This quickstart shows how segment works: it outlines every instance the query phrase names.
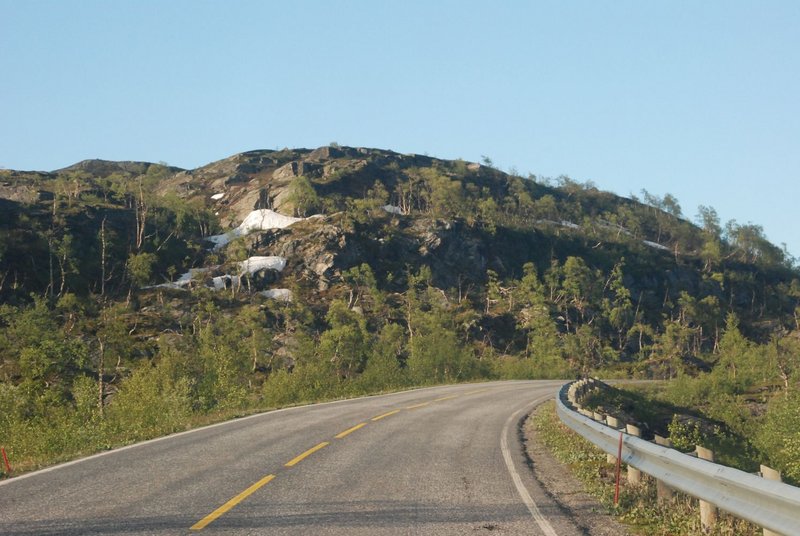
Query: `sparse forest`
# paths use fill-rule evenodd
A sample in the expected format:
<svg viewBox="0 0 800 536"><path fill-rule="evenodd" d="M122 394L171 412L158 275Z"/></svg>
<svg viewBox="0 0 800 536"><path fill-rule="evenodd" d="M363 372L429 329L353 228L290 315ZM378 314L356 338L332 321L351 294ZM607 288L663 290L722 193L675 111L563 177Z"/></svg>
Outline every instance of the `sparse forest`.
<svg viewBox="0 0 800 536"><path fill-rule="evenodd" d="M734 430L757 438L751 446L800 479L800 274L788 252L769 243L759 225L720 222L713 208L701 207L692 223L671 194L621 198L565 177L552 180L503 173L488 166L377 150L326 147L315 150L253 151L191 171L155 164L89 161L52 173L0 171L0 442L22 469L183 429L193 425L267 408L428 384L502 378L567 378L585 375L672 379L676 395ZM224 234L259 209L297 218L293 225ZM267 255L284 260L282 265L249 271L241 264Z"/></svg>

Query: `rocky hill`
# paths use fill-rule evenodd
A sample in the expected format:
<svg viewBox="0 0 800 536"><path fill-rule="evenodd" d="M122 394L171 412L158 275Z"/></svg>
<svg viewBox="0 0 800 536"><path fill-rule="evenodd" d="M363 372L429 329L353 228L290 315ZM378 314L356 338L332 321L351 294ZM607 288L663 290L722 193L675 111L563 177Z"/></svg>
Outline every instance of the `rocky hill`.
<svg viewBox="0 0 800 536"><path fill-rule="evenodd" d="M228 265L251 257L278 256L287 260L281 276L260 274L258 291L289 276L322 293L341 281L341 273L366 262L376 276L379 288L402 293L407 274L429 266L433 285L444 291L452 289L480 302L491 270L499 280L522 277L524 264L532 261L541 277L556 263L563 265L569 257L581 258L589 271L597 270L605 278L624 258L623 281L644 316L657 323L663 313L674 316L682 292L697 298L714 297L722 310L736 312L754 332L791 324L795 306L787 289L796 275L786 254L765 240L758 226L735 226L724 235L713 209L704 209L704 228L686 222L676 201L668 195L663 199L645 193L645 203L622 198L561 177L556 183L512 176L483 165L365 148L323 147L314 150L250 151L192 170L135 162L85 161L51 173L0 171L2 297L7 301L26 300L30 294L124 295L170 286L185 288L190 268L197 279L225 276ZM266 218L264 222L239 228L248 218ZM280 215L298 218L272 221Z"/></svg>
<svg viewBox="0 0 800 536"><path fill-rule="evenodd" d="M85 161L54 172L0 171L0 405L0 442L32 464L184 428L191 423L246 410L424 384L486 378L561 377L597 373L664 378L701 374L711 368L732 374L735 394L758 386L762 393L786 389L796 381L800 283L793 259L767 241L758 225L721 224L712 208L701 207L697 225L687 220L672 195L626 199L564 177L553 180L507 174L487 165L372 149L331 146L312 150L250 151L192 170L139 162Z"/></svg>

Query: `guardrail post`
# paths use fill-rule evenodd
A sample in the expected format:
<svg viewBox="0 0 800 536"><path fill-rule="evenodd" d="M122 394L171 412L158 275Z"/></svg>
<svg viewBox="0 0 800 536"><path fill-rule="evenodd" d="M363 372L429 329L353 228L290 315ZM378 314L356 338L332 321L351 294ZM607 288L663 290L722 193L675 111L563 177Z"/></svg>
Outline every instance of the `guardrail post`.
<svg viewBox="0 0 800 536"><path fill-rule="evenodd" d="M559 416L564 423L576 432L606 452L616 452L618 460L623 458L623 441L627 446L626 450L644 472L670 483L676 493L680 491L689 495L698 494L707 500L721 505L736 516L784 535L797 534L800 526L800 489L775 481L767 481L756 475L735 469L707 462L715 456L708 450L698 446L695 453L689 455L629 437L625 439L623 432L590 423L567 405L566 385L559 393L556 403ZM703 532L707 530L717 518L716 508L705 511L709 506L701 501ZM619 482L619 460L615 473L615 482ZM767 479L770 472L762 467L763 476ZM618 497L615 484L615 504Z"/></svg>
<svg viewBox="0 0 800 536"><path fill-rule="evenodd" d="M701 526L702 526L704 530L709 530L716 524L717 518L717 508L711 503L701 500L699 501L700 507ZM714 454L711 450L698 445L696 447L696 452L699 459L714 462Z"/></svg>
<svg viewBox="0 0 800 536"><path fill-rule="evenodd" d="M606 418L606 424L610 427L616 430L620 429L620 423L618 419L612 416L608 415ZM607 454L607 463L612 464L616 464L617 460L615 456L611 454Z"/></svg>
<svg viewBox="0 0 800 536"><path fill-rule="evenodd" d="M781 472L764 465L760 465L760 473L763 478L769 480L777 481L781 482L782 480ZM782 536L778 533L768 529L763 529L763 536Z"/></svg>
<svg viewBox="0 0 800 536"><path fill-rule="evenodd" d="M568 399L573 405L577 405L577 401L576 396L577 389L576 384L575 385L574 383L569 386L568 391Z"/></svg>
<svg viewBox="0 0 800 536"><path fill-rule="evenodd" d="M637 484L641 482L641 471L635 468L628 464L627 469L627 482L633 484ZM641 432L640 428L636 426L631 424L627 424L626 429L627 433L635 437L641 438Z"/></svg>
<svg viewBox="0 0 800 536"><path fill-rule="evenodd" d="M577 385L576 390L576 402L578 407L581 408L583 404L583 399L585 395L586 391L586 384L585 380L579 380L576 385Z"/></svg>
<svg viewBox="0 0 800 536"><path fill-rule="evenodd" d="M675 491L660 480L656 480L657 494L657 498L658 502L666 502L672 499ZM671 448L672 446L671 440L656 434L655 439L656 444L664 447Z"/></svg>

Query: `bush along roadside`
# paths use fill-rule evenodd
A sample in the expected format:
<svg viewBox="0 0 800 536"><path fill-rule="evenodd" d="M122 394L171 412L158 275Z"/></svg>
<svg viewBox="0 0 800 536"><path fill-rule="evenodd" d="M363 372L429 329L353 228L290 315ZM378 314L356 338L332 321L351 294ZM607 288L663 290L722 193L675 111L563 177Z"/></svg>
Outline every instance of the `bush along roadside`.
<svg viewBox="0 0 800 536"><path fill-rule="evenodd" d="M698 444L712 451L717 463L752 473L759 471L759 461L767 460L767 456L759 451L744 433L739 432L723 420L708 416L699 408L681 406L673 399L666 400L655 396L661 385L643 384L627 385L620 389L601 382L594 382L582 401L582 405L593 412L614 417L621 422L634 425L640 429L643 438L652 441L657 436L670 439L671 447L683 452L694 452ZM666 385L666 390L674 389L673 385Z"/></svg>
<svg viewBox="0 0 800 536"><path fill-rule="evenodd" d="M696 500L680 493L675 493L670 500L658 501L655 480L643 474L639 484L628 484L623 470L619 503L614 506L615 484L615 466L607 462L606 454L565 426L556 415L554 402L548 402L540 407L532 417L534 430L540 440L556 459L565 464L572 474L582 482L587 492L598 499L605 508L622 522L631 527L633 532L647 535L692 536L703 533L698 513ZM715 527L706 533L712 535L740 536L761 535L761 529L751 524L720 512L720 518Z"/></svg>

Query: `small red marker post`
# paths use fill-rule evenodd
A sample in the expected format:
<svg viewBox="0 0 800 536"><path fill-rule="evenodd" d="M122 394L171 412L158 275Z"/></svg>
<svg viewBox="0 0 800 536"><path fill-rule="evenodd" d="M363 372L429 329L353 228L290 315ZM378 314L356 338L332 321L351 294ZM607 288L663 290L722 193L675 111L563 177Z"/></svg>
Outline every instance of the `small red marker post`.
<svg viewBox="0 0 800 536"><path fill-rule="evenodd" d="M623 438L623 434L624 433L620 432L619 440L618 453L616 461L616 477L615 488L614 505L617 506L618 505L620 486L621 459L622 452Z"/></svg>
<svg viewBox="0 0 800 536"><path fill-rule="evenodd" d="M2 451L2 455L6 470L7 474L10 476L12 472L6 452L4 447L0 447L0 451Z"/></svg>

